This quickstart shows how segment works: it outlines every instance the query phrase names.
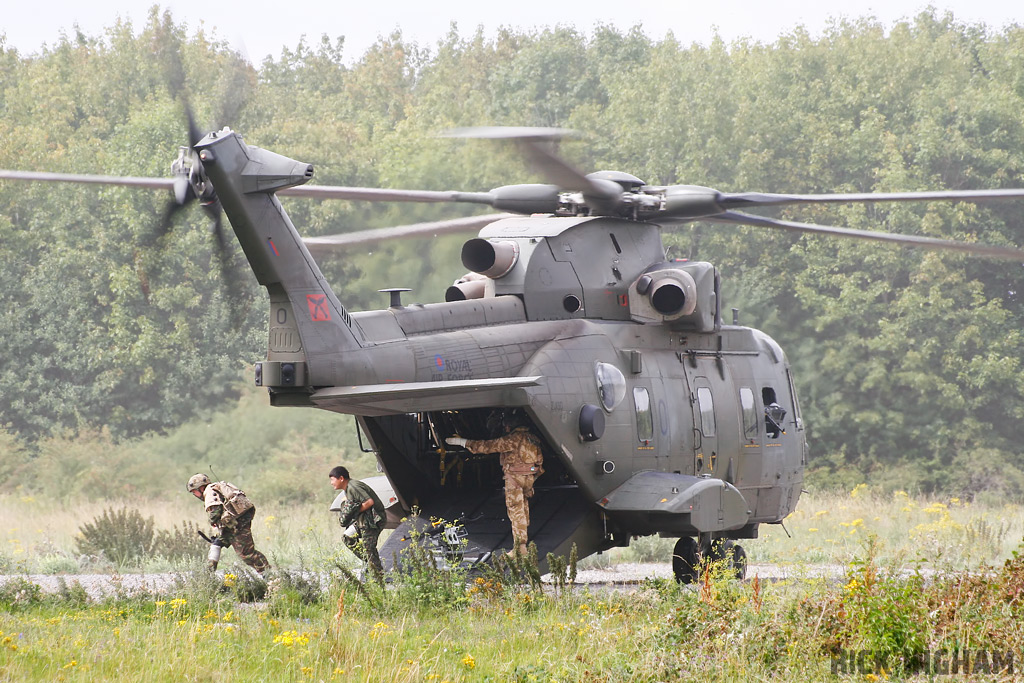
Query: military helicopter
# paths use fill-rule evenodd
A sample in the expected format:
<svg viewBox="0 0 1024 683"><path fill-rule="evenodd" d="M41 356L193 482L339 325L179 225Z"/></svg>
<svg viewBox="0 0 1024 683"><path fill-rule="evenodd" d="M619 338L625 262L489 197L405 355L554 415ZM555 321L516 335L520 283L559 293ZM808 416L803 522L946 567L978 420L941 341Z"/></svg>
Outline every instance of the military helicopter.
<svg viewBox="0 0 1024 683"><path fill-rule="evenodd" d="M255 384L266 388L273 406L312 407L356 416L361 445L374 453L403 514L418 509L419 518L390 520L399 528L380 549L386 560L431 519L459 520L466 541L463 557L481 559L512 545L497 458L446 445L447 436L483 439L499 436L500 416L514 416L542 440L545 473L537 480L529 531L543 565L546 554L587 556L653 533L677 539L672 558L674 574L681 583L695 580L701 558L728 558L739 578L745 571L745 552L735 541L757 538L761 524L779 524L795 509L801 493L809 449L789 361L777 342L760 330L723 322L720 274L712 263L666 258L661 229L697 220L871 240L1024 262L1021 249L799 223L743 213L745 208L837 202L966 201L1024 198L1024 190L798 195L722 192L694 185L651 186L624 172L581 173L550 148L567 131L530 128L490 128L453 131L452 135L514 142L551 183L502 186L487 192L442 192L308 186L314 167L248 144L229 128L192 138L173 165L172 179L0 172L0 178L121 184L174 190L178 205L197 198L218 223L222 209L270 303L267 356L255 365ZM483 227L461 250L467 274L446 290L444 303L403 304L401 288L385 289L391 304L384 310L349 312L324 277L311 253L383 238L462 231ZM304 241L277 195L381 201L468 202L508 213Z"/></svg>

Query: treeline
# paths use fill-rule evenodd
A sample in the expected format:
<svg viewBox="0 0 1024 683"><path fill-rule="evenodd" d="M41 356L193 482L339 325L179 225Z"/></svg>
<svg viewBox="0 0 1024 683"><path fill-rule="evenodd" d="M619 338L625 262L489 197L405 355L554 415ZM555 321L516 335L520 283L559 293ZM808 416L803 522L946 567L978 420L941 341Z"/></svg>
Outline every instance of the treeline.
<svg viewBox="0 0 1024 683"><path fill-rule="evenodd" d="M316 183L476 191L536 179L512 151L478 142L437 139L438 131L468 125L565 126L583 133L561 148L583 170L611 168L634 173L651 184L691 183L729 191L822 192L1024 187L1024 28L994 31L930 12L890 27L868 20L838 23L818 39L797 28L770 45L744 41L691 46L606 27L587 35L567 28L448 38L426 49L391 35L346 67L343 38L301 44L255 67L206 33L189 33L168 14L154 10L145 28L116 23L102 36L75 35L29 57L0 45L0 168L163 176L187 136L180 100L186 95L202 126L231 125L253 143L317 165ZM725 309L740 308L741 322L762 328L782 343L793 363L811 440L813 481L848 486L866 479L927 490L1024 495L1024 447L1017 436L1024 413L1022 264L697 223L668 237L674 255L716 262L726 283ZM21 451L40 458L40 444L105 428L114 443L168 430L219 409L237 394L238 373L264 353L266 301L236 249L225 286L203 212L192 211L166 236L157 232L168 199L148 191L0 182L0 423ZM409 286L419 301L435 301L462 270L455 238L383 244L326 261L323 270L353 310L386 306L380 287ZM868 205L783 210L787 219L1000 244L1024 244L1024 204ZM288 200L287 207L301 233L316 235L454 216L453 207Z"/></svg>

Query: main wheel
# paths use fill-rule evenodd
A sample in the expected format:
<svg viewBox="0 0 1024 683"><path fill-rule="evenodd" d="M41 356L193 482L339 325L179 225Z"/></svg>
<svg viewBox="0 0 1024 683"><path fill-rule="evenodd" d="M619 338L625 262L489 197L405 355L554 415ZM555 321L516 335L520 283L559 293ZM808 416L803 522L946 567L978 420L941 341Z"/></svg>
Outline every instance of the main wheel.
<svg viewBox="0 0 1024 683"><path fill-rule="evenodd" d="M709 559L716 562L725 559L729 560L729 565L737 579L742 581L745 577L747 561L747 557L744 549L738 544L731 540L719 539L712 543L709 554Z"/></svg>
<svg viewBox="0 0 1024 683"><path fill-rule="evenodd" d="M698 577L698 547L695 539L687 536L679 539L674 547L672 561L673 572L676 580L683 585L695 582Z"/></svg>
<svg viewBox="0 0 1024 683"><path fill-rule="evenodd" d="M736 578L741 581L745 579L747 564L747 558L745 550L738 544L731 545L731 562Z"/></svg>

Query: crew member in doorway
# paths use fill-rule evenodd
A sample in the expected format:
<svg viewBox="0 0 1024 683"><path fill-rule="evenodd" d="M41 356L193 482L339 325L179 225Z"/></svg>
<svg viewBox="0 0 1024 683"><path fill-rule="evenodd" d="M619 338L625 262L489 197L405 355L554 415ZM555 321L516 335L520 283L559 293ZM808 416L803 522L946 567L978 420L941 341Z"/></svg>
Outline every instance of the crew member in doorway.
<svg viewBox="0 0 1024 683"><path fill-rule="evenodd" d="M529 520L529 508L528 499L533 496L535 479L544 472L542 467L543 457L539 438L526 426L520 423L513 410L501 413L501 424L504 435L491 440L470 440L457 436L448 437L445 443L461 446L474 453L499 453L504 476L506 506L512 530L514 549L508 554L513 555L517 546L522 556L526 555Z"/></svg>
<svg viewBox="0 0 1024 683"><path fill-rule="evenodd" d="M765 411L766 431L769 437L776 439L781 435L785 433L782 424L786 414L786 410L777 403L773 401L765 407Z"/></svg>

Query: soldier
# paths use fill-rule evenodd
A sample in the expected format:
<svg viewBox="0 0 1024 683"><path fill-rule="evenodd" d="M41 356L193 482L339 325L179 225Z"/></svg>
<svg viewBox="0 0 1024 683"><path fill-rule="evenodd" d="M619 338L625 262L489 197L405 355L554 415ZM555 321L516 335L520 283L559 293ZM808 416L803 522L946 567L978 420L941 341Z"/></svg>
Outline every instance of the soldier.
<svg viewBox="0 0 1024 683"><path fill-rule="evenodd" d="M379 495L363 482L351 479L348 469L340 465L329 470L329 479L334 489L346 491L346 503L342 506L339 516L340 525L344 531L343 542L355 555L368 564L372 573L377 580L383 580L383 570L377 547L378 540L386 520L385 507Z"/></svg>
<svg viewBox="0 0 1024 683"><path fill-rule="evenodd" d="M447 437L446 442L452 445L459 445L474 453L499 453L504 476L506 506L512 529L514 548L508 554L513 555L517 546L522 556L526 556L529 519L529 505L527 501L534 493L533 483L544 471L542 467L543 458L539 440L527 426L518 424L513 414L505 411L502 416L501 421L505 435L492 440L470 440L457 436Z"/></svg>
<svg viewBox="0 0 1024 683"><path fill-rule="evenodd" d="M222 546L230 545L244 562L261 574L269 568L269 563L264 555L255 548L251 528L251 524L255 514L255 508L244 492L232 484L224 481L212 483L207 475L200 473L191 477L187 484L187 490L199 499L204 500L205 506L213 531L211 535ZM216 570L218 562L211 559L209 563L210 570Z"/></svg>

